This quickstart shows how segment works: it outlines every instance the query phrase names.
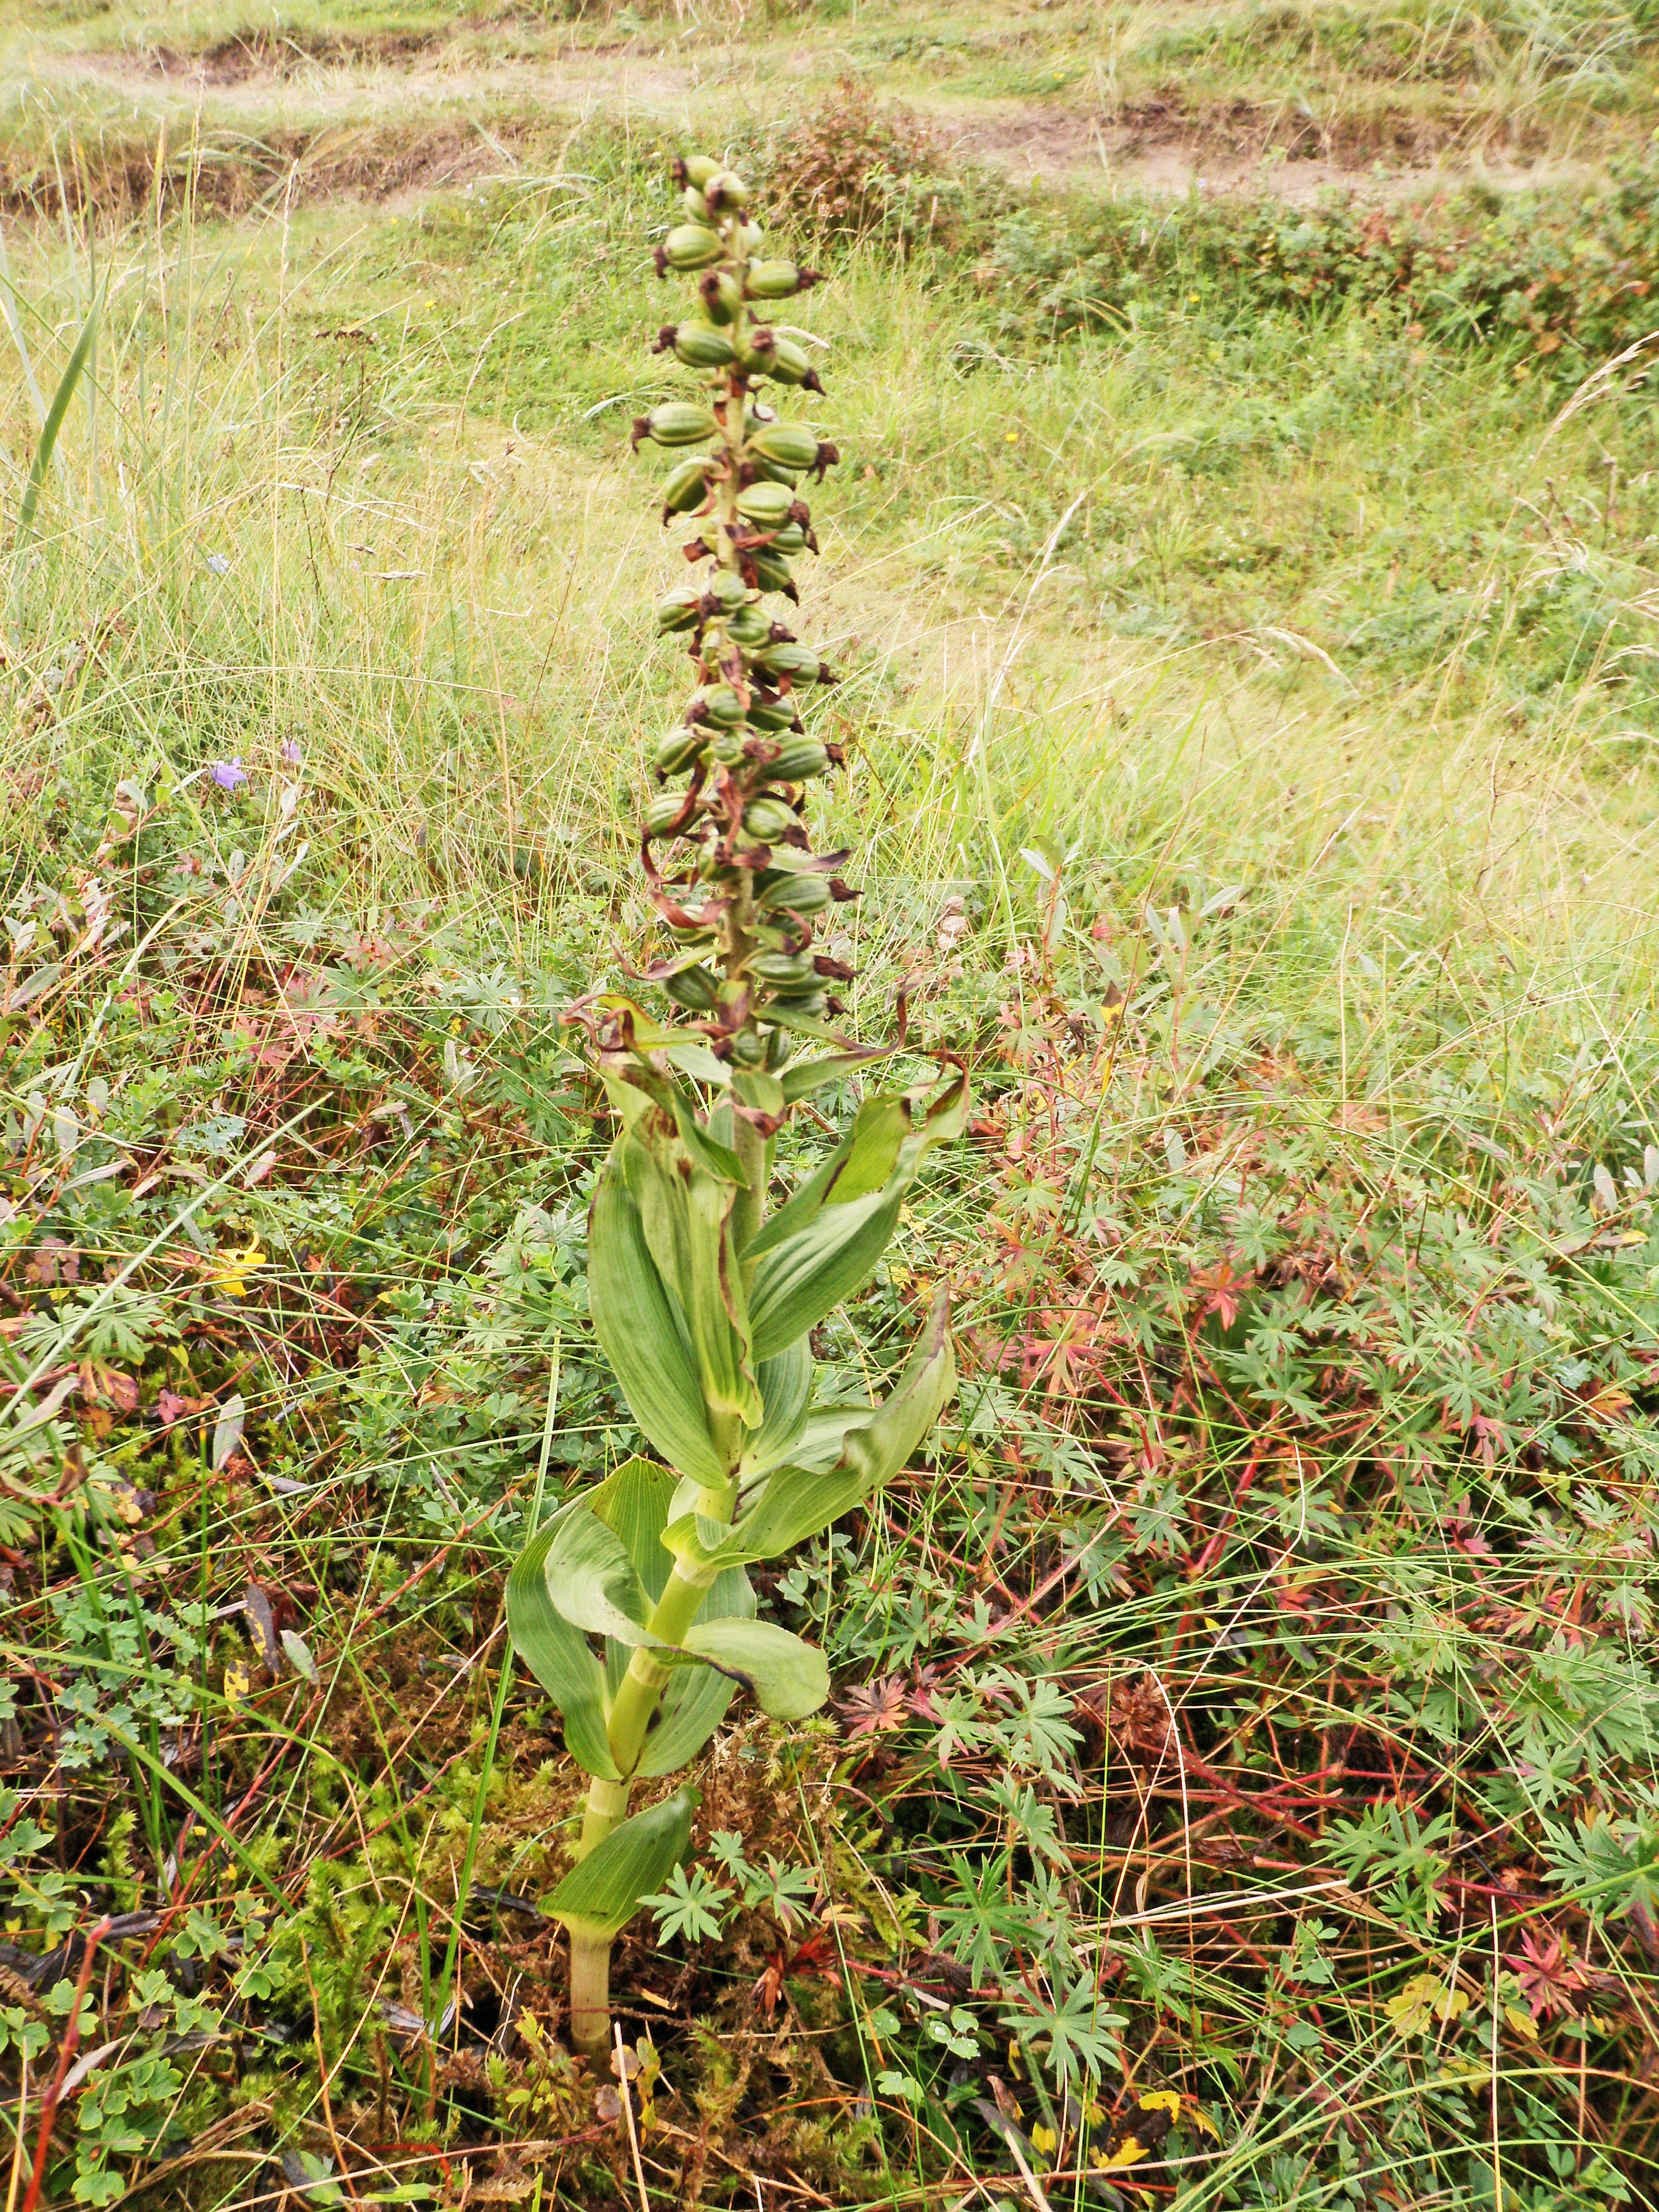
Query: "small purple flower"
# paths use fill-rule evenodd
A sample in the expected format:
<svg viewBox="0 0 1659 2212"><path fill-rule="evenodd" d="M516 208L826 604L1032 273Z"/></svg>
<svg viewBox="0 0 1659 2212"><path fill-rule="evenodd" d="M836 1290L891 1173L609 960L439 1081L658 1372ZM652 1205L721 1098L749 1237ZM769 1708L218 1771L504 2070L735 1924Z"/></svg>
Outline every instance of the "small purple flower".
<svg viewBox="0 0 1659 2212"><path fill-rule="evenodd" d="M231 563L228 557L221 554L215 553L206 556L205 565L213 574L223 577L230 573Z"/></svg>
<svg viewBox="0 0 1659 2212"><path fill-rule="evenodd" d="M304 757L301 747L295 740L289 739L283 741L281 749L281 759L286 766L296 769L302 766Z"/></svg>
<svg viewBox="0 0 1659 2212"><path fill-rule="evenodd" d="M212 763L210 771L212 781L222 791L233 792L247 782L248 779L238 756L229 760Z"/></svg>

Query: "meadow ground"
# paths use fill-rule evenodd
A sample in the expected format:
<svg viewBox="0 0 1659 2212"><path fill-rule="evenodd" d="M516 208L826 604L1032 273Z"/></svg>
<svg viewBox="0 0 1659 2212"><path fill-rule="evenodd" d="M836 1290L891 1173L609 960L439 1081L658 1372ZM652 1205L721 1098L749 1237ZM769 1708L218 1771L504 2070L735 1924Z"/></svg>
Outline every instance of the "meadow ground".
<svg viewBox="0 0 1659 2212"><path fill-rule="evenodd" d="M1659 1390L1655 862L1659 782L1659 440L1646 371L1659 331L1659 23L1642 0L1323 0L524 9L15 0L0 27L4 558L0 564L0 2049L7 2212L35 2205L635 2204L1583 2208L1653 2202L1659 2122L1659 1789L1652 1664ZM698 1773L718 1934L641 1917L617 1972L635 2072L627 2103L562 2055L561 1949L544 1916L579 1791L552 1711L505 1641L502 1581L529 1524L637 1445L585 1317L585 1219L605 1116L560 1013L646 942L629 823L678 674L649 613L672 568L627 421L662 395L648 239L669 217L665 158L688 143L732 148L831 281L803 304L829 386L812 418L838 445L803 613L846 677L817 712L849 758L820 816L857 854L855 1026L961 1052L975 1086L971 1134L933 1165L872 1291L818 1334L844 1387L874 1386L939 1283L952 1289L963 1381L924 1462L763 1584L765 1604L830 1653L832 1707L790 1729L739 1712Z"/></svg>

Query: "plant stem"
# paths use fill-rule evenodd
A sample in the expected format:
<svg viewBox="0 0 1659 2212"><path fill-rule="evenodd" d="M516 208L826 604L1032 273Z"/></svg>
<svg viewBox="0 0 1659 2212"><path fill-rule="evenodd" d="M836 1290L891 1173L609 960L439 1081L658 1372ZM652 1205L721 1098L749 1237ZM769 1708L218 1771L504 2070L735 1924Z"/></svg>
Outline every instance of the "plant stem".
<svg viewBox="0 0 1659 2212"><path fill-rule="evenodd" d="M644 1645L635 1649L610 1713L608 1733L612 1758L623 1778L613 1782L595 1777L589 1785L576 1859L584 1860L626 1815L633 1776L671 1671ZM569 1957L569 2031L574 2047L582 2055L596 2059L609 2050L611 2037L608 1993L611 1941L571 1933ZM662 1644L678 1644L693 1623L714 1577L712 1571L702 1577L688 1573L678 1560L647 1625L647 1633Z"/></svg>
<svg viewBox="0 0 1659 2212"><path fill-rule="evenodd" d="M577 2053L592 2061L601 2059L611 2046L611 2028L609 2005L610 1939L573 1933L570 1939L568 1988L570 2039Z"/></svg>

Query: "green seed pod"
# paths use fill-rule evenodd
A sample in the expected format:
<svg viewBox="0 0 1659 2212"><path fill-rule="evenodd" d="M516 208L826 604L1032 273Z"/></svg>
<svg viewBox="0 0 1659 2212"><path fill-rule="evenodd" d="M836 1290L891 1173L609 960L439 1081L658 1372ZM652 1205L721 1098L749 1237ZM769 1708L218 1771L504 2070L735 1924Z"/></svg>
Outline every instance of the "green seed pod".
<svg viewBox="0 0 1659 2212"><path fill-rule="evenodd" d="M682 157L676 161L673 173L677 182L686 184L700 190L706 187L721 171L722 164L705 155L694 155Z"/></svg>
<svg viewBox="0 0 1659 2212"><path fill-rule="evenodd" d="M684 364L693 368L716 369L729 367L737 357L731 340L723 331L705 320L687 320L661 334L677 357Z"/></svg>
<svg viewBox="0 0 1659 2212"><path fill-rule="evenodd" d="M662 775L676 774L690 766L704 750L705 738L701 731L675 727L659 740L653 755L653 766Z"/></svg>
<svg viewBox="0 0 1659 2212"><path fill-rule="evenodd" d="M816 374L809 358L801 347L787 338L776 337L765 359L763 373L781 383L817 389Z"/></svg>
<svg viewBox="0 0 1659 2212"><path fill-rule="evenodd" d="M789 523L780 528L772 538L770 550L774 554L790 555L804 550L805 544L805 530L798 523Z"/></svg>
<svg viewBox="0 0 1659 2212"><path fill-rule="evenodd" d="M751 556L757 588L763 592L781 592L794 597L793 577L787 561L777 556L772 548L760 547L754 550Z"/></svg>
<svg viewBox="0 0 1659 2212"><path fill-rule="evenodd" d="M764 613L757 605L747 605L734 611L726 621L726 633L732 642L745 651L757 650L769 641L770 622Z"/></svg>
<svg viewBox="0 0 1659 2212"><path fill-rule="evenodd" d="M711 211L703 193L695 186L688 185L682 194L682 208L689 222L702 226L708 225Z"/></svg>
<svg viewBox="0 0 1659 2212"><path fill-rule="evenodd" d="M814 466L820 443L811 431L798 422L778 421L764 424L750 433L744 447L745 458L753 456L799 472Z"/></svg>
<svg viewBox="0 0 1659 2212"><path fill-rule="evenodd" d="M736 1032L732 1037L730 1048L732 1060L740 1066L755 1067L761 1066L766 1055L766 1041L751 1030L745 1030Z"/></svg>
<svg viewBox="0 0 1659 2212"><path fill-rule="evenodd" d="M668 793L654 797L647 803L642 813L642 824L647 832L653 836L665 835L671 830L684 806L684 793Z"/></svg>
<svg viewBox="0 0 1659 2212"><path fill-rule="evenodd" d="M658 251L668 268L684 271L701 270L720 258L725 250L719 233L702 224L695 222L677 226L668 233Z"/></svg>
<svg viewBox="0 0 1659 2212"><path fill-rule="evenodd" d="M798 472L770 461L763 459L749 461L746 465L752 480L788 486L793 489L797 482Z"/></svg>
<svg viewBox="0 0 1659 2212"><path fill-rule="evenodd" d="M748 589L738 574L733 570L722 568L715 574L709 586L710 594L722 608L730 609L748 603Z"/></svg>
<svg viewBox="0 0 1659 2212"><path fill-rule="evenodd" d="M647 436L664 447L673 447L696 443L714 434L718 426L711 410L697 402L669 401L653 409L647 417L636 418L632 439L635 446Z"/></svg>
<svg viewBox="0 0 1659 2212"><path fill-rule="evenodd" d="M750 190L743 179L729 170L722 170L704 182L702 188L710 208L720 212L738 211L749 206L751 197Z"/></svg>
<svg viewBox="0 0 1659 2212"><path fill-rule="evenodd" d="M717 1002L717 986L715 979L710 972L700 966L683 969L663 979L663 988L670 998L678 1005L690 1011L705 1012L711 1011Z"/></svg>
<svg viewBox="0 0 1659 2212"><path fill-rule="evenodd" d="M771 673L797 680L823 680L821 659L816 649L802 641L781 641L766 647L756 657L759 665Z"/></svg>
<svg viewBox="0 0 1659 2212"><path fill-rule="evenodd" d="M750 299L774 299L788 297L817 280L815 272L801 270L793 262L781 259L752 262L744 276L744 295Z"/></svg>
<svg viewBox="0 0 1659 2212"><path fill-rule="evenodd" d="M793 737L786 743L778 758L768 766L768 776L787 782L797 782L827 774L831 764L826 747L821 742L809 736Z"/></svg>
<svg viewBox="0 0 1659 2212"><path fill-rule="evenodd" d="M743 826L747 833L757 839L768 842L781 837L799 825L794 812L784 801L763 794L750 802L744 813Z"/></svg>
<svg viewBox="0 0 1659 2212"><path fill-rule="evenodd" d="M784 989L809 987L817 976L811 954L793 954L779 951L762 951L752 956L749 963L750 972L759 980Z"/></svg>
<svg viewBox="0 0 1659 2212"><path fill-rule="evenodd" d="M834 902L827 878L816 875L794 874L781 876L769 884L758 894L757 903L766 912L787 911L797 915L811 915L823 910Z"/></svg>
<svg viewBox="0 0 1659 2212"><path fill-rule="evenodd" d="M711 464L708 456L699 456L677 465L664 480L660 488L663 498L665 522L673 514L690 512L701 504L707 494Z"/></svg>
<svg viewBox="0 0 1659 2212"><path fill-rule="evenodd" d="M792 698L769 702L752 699L748 718L757 728L767 732L776 732L790 728L797 718L796 702Z"/></svg>
<svg viewBox="0 0 1659 2212"><path fill-rule="evenodd" d="M780 528L788 518L793 501L791 491L785 487L772 483L754 483L739 491L736 499L737 511L746 520L763 528Z"/></svg>
<svg viewBox="0 0 1659 2212"><path fill-rule="evenodd" d="M751 220L742 223L733 234L734 248L744 256L751 258L758 254L763 242L763 231L760 224Z"/></svg>
<svg viewBox="0 0 1659 2212"><path fill-rule="evenodd" d="M696 586L684 586L670 593L659 602L655 611L659 629L665 632L678 632L694 628L699 618L702 596Z"/></svg>
<svg viewBox="0 0 1659 2212"><path fill-rule="evenodd" d="M740 728L721 731L715 736L710 747L711 757L718 766L731 768L735 767L745 759L744 738Z"/></svg>
<svg viewBox="0 0 1659 2212"><path fill-rule="evenodd" d="M700 720L720 728L730 728L743 721L744 715L744 702L732 685L720 684L702 690L693 703L701 707Z"/></svg>
<svg viewBox="0 0 1659 2212"><path fill-rule="evenodd" d="M728 325L735 319L743 305L743 295L734 277L724 270L711 270L700 280L699 289L705 313L712 323Z"/></svg>

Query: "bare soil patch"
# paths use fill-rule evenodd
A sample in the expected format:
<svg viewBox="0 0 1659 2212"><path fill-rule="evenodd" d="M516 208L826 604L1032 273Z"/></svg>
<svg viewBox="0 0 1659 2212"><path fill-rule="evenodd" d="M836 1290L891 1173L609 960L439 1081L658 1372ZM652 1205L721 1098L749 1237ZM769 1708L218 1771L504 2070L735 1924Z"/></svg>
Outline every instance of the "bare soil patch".
<svg viewBox="0 0 1659 2212"><path fill-rule="evenodd" d="M1018 173L1061 181L1095 178L1163 191L1264 190L1290 202L1308 201L1328 188L1352 189L1363 175L1369 187L1395 192L1410 189L1456 161L1478 153L1484 165L1523 161L1543 153L1547 142L1541 131L1513 131L1499 144L1488 136L1472 144L1469 127L1456 120L1433 120L1401 108L1322 118L1287 107L1267 107L1239 100L1194 107L1173 94L1122 106L1109 112L1036 106L990 109L970 118L939 115L939 126L963 151L1005 163Z"/></svg>
<svg viewBox="0 0 1659 2212"><path fill-rule="evenodd" d="M456 121L421 128L276 131L257 142L205 143L194 155L167 160L158 173L154 144L117 143L86 149L73 168L0 156L0 210L18 216L57 216L65 211L125 219L160 199L164 206L191 199L198 211L233 217L273 195L290 191L296 204L347 196L376 201L447 189L500 169L501 155L467 125ZM492 117L491 132L498 145L521 145L530 135L526 125Z"/></svg>

